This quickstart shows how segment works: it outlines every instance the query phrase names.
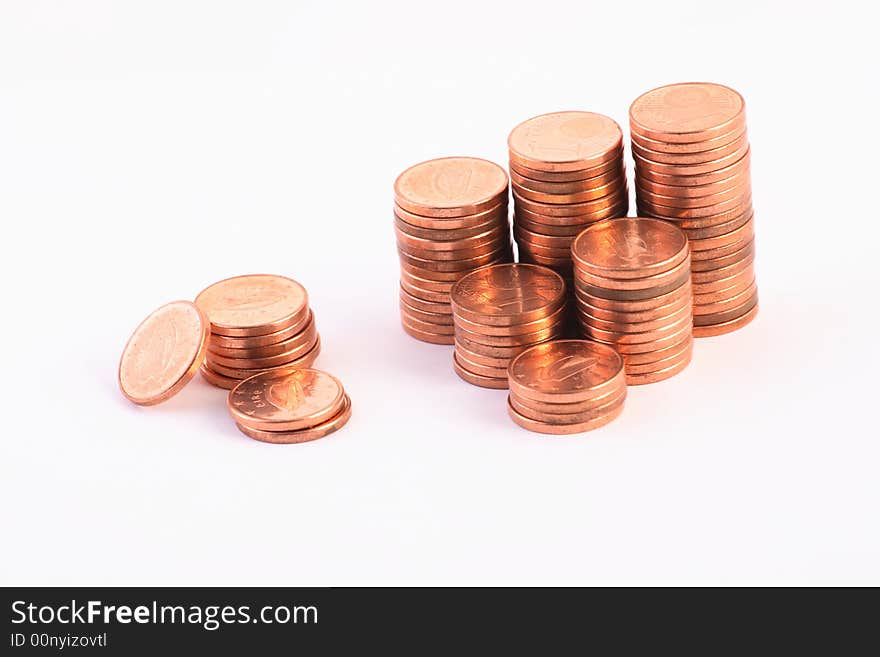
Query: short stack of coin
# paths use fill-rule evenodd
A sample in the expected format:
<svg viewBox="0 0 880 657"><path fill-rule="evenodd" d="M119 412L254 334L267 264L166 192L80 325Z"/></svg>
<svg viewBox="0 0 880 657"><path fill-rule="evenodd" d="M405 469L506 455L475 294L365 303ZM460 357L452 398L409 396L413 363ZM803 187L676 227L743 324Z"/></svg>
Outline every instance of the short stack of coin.
<svg viewBox="0 0 880 657"><path fill-rule="evenodd" d="M758 298L754 267L754 225L750 178L750 151L746 128L745 103L737 92L722 85L707 83L683 83L658 88L639 97L630 108L632 150L636 165L636 192L639 214L673 221L686 232L690 240L694 305L694 336L701 337L728 333L749 323L758 312Z"/></svg>
<svg viewBox="0 0 880 657"><path fill-rule="evenodd" d="M575 271L575 292L576 314L583 334L593 340L611 345L623 356L628 384L644 384L666 379L683 370L690 361L692 350L692 301L688 239L674 224L653 218L617 218L596 223L584 230L571 245Z"/></svg>
<svg viewBox="0 0 880 657"><path fill-rule="evenodd" d="M346 424L351 415L351 402L340 381L326 372L307 368L267 370L239 383L231 390L227 400L228 407L239 429L251 438L270 443L300 443L324 437Z"/></svg>
<svg viewBox="0 0 880 657"><path fill-rule="evenodd" d="M297 281L281 276L260 274L240 276L223 280L208 287L197 296L195 303L209 318L211 329L206 360L201 370L203 377L215 386L231 389L239 382L263 371L277 368L310 367L320 352L320 341L306 291Z"/></svg>
<svg viewBox="0 0 880 657"><path fill-rule="evenodd" d="M628 195L623 157L623 134L618 124L608 117L590 112L570 111L541 115L530 119L514 128L508 138L510 174L515 206L514 233L521 261L548 266L559 272L570 283L572 274L570 246L575 236L589 224L602 219L627 215Z"/></svg>
<svg viewBox="0 0 880 657"><path fill-rule="evenodd" d="M468 157L449 157L422 162L404 171L396 180L394 218L400 264L400 307L403 330L417 339L438 344L453 344L453 323L449 292L457 280L474 269L488 264L513 261L508 210L508 177L503 168L489 161Z"/></svg>
<svg viewBox="0 0 880 657"><path fill-rule="evenodd" d="M513 421L528 430L549 434L570 434L588 431L607 424L622 412L626 394L626 380L623 359L613 347L588 340L558 340L530 347L512 360L509 366L509 385L508 412Z"/></svg>
<svg viewBox="0 0 880 657"><path fill-rule="evenodd" d="M451 298L454 321L455 351L453 358L454 369L464 381L483 387L503 389L509 387L507 370L511 359L530 346L561 337L567 325L566 288L563 278L551 269L531 264L497 264L478 269L462 277L452 289Z"/></svg>

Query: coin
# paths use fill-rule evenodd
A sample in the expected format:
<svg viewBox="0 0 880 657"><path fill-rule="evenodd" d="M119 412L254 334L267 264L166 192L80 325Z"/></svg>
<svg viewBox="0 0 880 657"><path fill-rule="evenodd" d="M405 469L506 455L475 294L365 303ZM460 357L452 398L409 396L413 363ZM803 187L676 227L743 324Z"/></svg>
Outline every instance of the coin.
<svg viewBox="0 0 880 657"><path fill-rule="evenodd" d="M135 404L147 406L161 403L179 392L194 376L204 361L210 332L210 323L205 313L190 301L176 301L164 305L151 313L135 330L123 349L118 368L118 384L123 395Z"/></svg>
<svg viewBox="0 0 880 657"><path fill-rule="evenodd" d="M516 126L509 135L508 144L511 161L528 168L551 171L572 171L600 165L614 159L622 144L622 131L616 122L605 116L589 112L570 111L546 114L534 117Z"/></svg>
<svg viewBox="0 0 880 657"><path fill-rule="evenodd" d="M558 435L581 433L593 430L605 425L617 418L623 410L624 405L622 401L611 406L604 414L582 422L559 424L533 420L524 416L518 412L508 403L508 414L515 423L528 430L539 433Z"/></svg>
<svg viewBox="0 0 880 657"><path fill-rule="evenodd" d="M227 377L217 373L212 370L205 364L200 369L200 373L204 379L214 386L230 390L236 386L242 379Z"/></svg>
<svg viewBox="0 0 880 657"><path fill-rule="evenodd" d="M570 171L554 171L543 169L536 169L523 166L512 160L508 161L510 171L529 179L552 183L559 183L576 182L591 179L621 169L624 149L622 145L609 155L609 159L600 164L582 169L578 169Z"/></svg>
<svg viewBox="0 0 880 657"><path fill-rule="evenodd" d="M632 130L645 137L659 141L678 143L700 142L745 128L745 103L741 95L728 87L713 83L692 82L667 85L642 94L630 106L630 122Z"/></svg>
<svg viewBox="0 0 880 657"><path fill-rule="evenodd" d="M245 379L265 371L295 368L306 368L312 365L320 353L321 347L320 337L311 350L298 358L281 366L270 368L232 368L221 365L213 361L209 353L206 359L206 366L216 373L227 377L234 378Z"/></svg>
<svg viewBox="0 0 880 657"><path fill-rule="evenodd" d="M745 314L737 318L722 323L705 326L694 327L694 337L712 337L732 332L737 330L750 323L757 315L759 306L757 304Z"/></svg>
<svg viewBox="0 0 880 657"><path fill-rule="evenodd" d="M209 342L209 348L213 350L226 348L233 349L255 349L281 343L295 336L303 331L309 323L314 321L314 316L309 310L298 320L290 326L275 332L257 336L228 336L212 333Z"/></svg>
<svg viewBox="0 0 880 657"><path fill-rule="evenodd" d="M394 186L396 204L409 212L434 217L459 217L478 213L497 205L507 190L508 178L503 168L489 161L470 157L449 157L426 161L406 169L396 180Z"/></svg>
<svg viewBox="0 0 880 657"><path fill-rule="evenodd" d="M236 423L253 429L273 431L294 431L308 428L321 424L338 414L344 405L345 391L340 381L328 373L315 369L304 368L298 369L270 370L251 377L238 384L228 395L227 405Z"/></svg>
<svg viewBox="0 0 880 657"><path fill-rule="evenodd" d="M214 283L196 296L195 303L209 317L212 332L228 336L240 336L263 335L279 331L295 323L308 313L308 299L306 291L298 282L282 276L259 274L233 277Z"/></svg>
<svg viewBox="0 0 880 657"><path fill-rule="evenodd" d="M511 189L517 213L523 209L538 215L554 217L569 217L590 214L606 210L620 206L628 197L628 191L626 187L619 187L618 189L607 195L597 199L576 203L566 203L562 204L550 203L544 203L528 199L519 194L516 188Z"/></svg>
<svg viewBox="0 0 880 657"><path fill-rule="evenodd" d="M209 342L208 351L212 354L232 358L263 358L276 356L289 352L305 343L313 342L317 332L313 313L309 312L309 322L302 330L289 338L269 345L251 346L247 342L241 341L238 346L230 347L216 342L213 337Z"/></svg>
<svg viewBox="0 0 880 657"><path fill-rule="evenodd" d="M615 166L589 178L570 181L548 181L529 177L520 173L516 169L511 167L510 172L511 184L525 189L552 194L572 194L604 186L612 182L618 182L625 174L625 168L621 166Z"/></svg>
<svg viewBox="0 0 880 657"><path fill-rule="evenodd" d="M423 331L413 326L408 324L406 319L403 317L401 321L403 330L412 337L418 340L429 343L443 345L450 345L454 344L454 339L452 335L434 333L427 331Z"/></svg>
<svg viewBox="0 0 880 657"><path fill-rule="evenodd" d="M654 151L666 153L695 153L709 151L723 145L728 144L745 134L746 130L744 123L735 129L707 140L692 142L671 142L652 139L631 130L631 138L633 142L644 148Z"/></svg>
<svg viewBox="0 0 880 657"><path fill-rule="evenodd" d="M453 357L453 367L458 376L467 382L482 387L496 389L506 389L508 386L507 377L497 377L485 376L473 373L468 370L460 364L455 354Z"/></svg>
<svg viewBox="0 0 880 657"><path fill-rule="evenodd" d="M352 410L350 398L345 394L343 407L339 414L324 423L306 429L295 431L267 431L255 429L242 424L235 424L239 429L248 436L259 441L278 444L292 444L306 442L322 438L338 430L348 422L351 416Z"/></svg>
<svg viewBox="0 0 880 657"><path fill-rule="evenodd" d="M692 350L688 349L683 355L679 357L671 364L663 363L660 369L644 372L640 372L627 373L627 385L642 385L654 383L668 379L683 371L690 364L692 357Z"/></svg>
<svg viewBox="0 0 880 657"><path fill-rule="evenodd" d="M747 150L741 159L731 162L727 162L723 165L708 171L687 171L678 174L672 173L667 173L651 168L645 163L635 162L636 181L647 180L668 185L702 185L717 182L738 174L745 173L750 168L750 151Z"/></svg>
<svg viewBox="0 0 880 657"><path fill-rule="evenodd" d="M505 221L508 214L508 202L506 192L496 204L481 212L455 217L428 217L409 212L397 205L394 206L394 215L396 219L402 220L409 224L419 227L437 230L457 230L482 226L491 221Z"/></svg>
<svg viewBox="0 0 880 657"><path fill-rule="evenodd" d="M241 356L228 357L209 351L208 358L211 363L235 369L253 369L258 370L269 369L287 364L299 358L313 349L319 338L317 331L312 330L307 337L308 341L303 342L280 354L253 358Z"/></svg>
<svg viewBox="0 0 880 657"><path fill-rule="evenodd" d="M646 160L656 163L678 165L701 164L722 159L734 153L743 153L748 146L747 134L743 131L731 141L726 143L715 145L715 147L708 150L696 151L681 151L672 153L650 149L634 138L631 144L632 151Z"/></svg>
<svg viewBox="0 0 880 657"><path fill-rule="evenodd" d="M599 396L576 402L545 402L519 396L511 389L509 396L509 403L522 415L535 419L534 413L546 414L551 416L570 416L578 413L593 412L613 402L619 401L626 396L625 383L625 374L621 368L620 379L620 385L610 389Z"/></svg>

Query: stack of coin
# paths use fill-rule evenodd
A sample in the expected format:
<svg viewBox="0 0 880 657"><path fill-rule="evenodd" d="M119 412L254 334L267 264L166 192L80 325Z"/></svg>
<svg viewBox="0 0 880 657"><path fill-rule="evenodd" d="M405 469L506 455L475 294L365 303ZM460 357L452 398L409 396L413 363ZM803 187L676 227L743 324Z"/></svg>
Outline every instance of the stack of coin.
<svg viewBox="0 0 880 657"><path fill-rule="evenodd" d="M309 307L306 290L294 280L278 275L246 275L223 280L208 287L197 296L195 303L209 318L211 329L206 360L201 369L204 378L215 386L231 389L240 381L266 370L277 368L309 367L320 353L320 341L313 314Z"/></svg>
<svg viewBox="0 0 880 657"><path fill-rule="evenodd" d="M451 297L454 322L455 350L453 358L454 369L462 379L478 386L502 389L508 388L507 369L511 359L530 346L561 337L566 326L566 287L563 278L551 269L529 264L497 264L478 269L462 277L452 289Z"/></svg>
<svg viewBox="0 0 880 657"><path fill-rule="evenodd" d="M728 333L749 323L758 312L758 298L754 269L754 231L750 179L750 149L746 131L745 103L737 92L722 85L707 83L685 83L661 87L639 97L630 108L632 150L636 165L636 197L640 215L657 217L673 221L686 232L690 240L694 305L694 336L699 337Z"/></svg>
<svg viewBox="0 0 880 657"><path fill-rule="evenodd" d="M509 368L509 385L508 412L513 421L528 430L550 434L567 434L585 432L607 424L621 413L626 395L626 380L623 360L617 351L610 346L587 340L558 340L530 347L511 361Z"/></svg>
<svg viewBox="0 0 880 657"><path fill-rule="evenodd" d="M520 261L544 265L554 269L570 282L572 274L570 246L575 236L589 224L602 219L627 215L628 195L623 157L623 136L619 125L610 118L590 112L570 111L541 115L528 120L514 128L508 137L510 174L515 205L514 234L518 247Z"/></svg>
<svg viewBox="0 0 880 657"><path fill-rule="evenodd" d="M614 346L624 358L627 384L642 384L663 380L683 370L690 361L692 349L692 300L688 240L684 232L671 223L651 218L617 218L596 223L584 230L571 245L575 269L575 296L576 312L583 334L594 340Z"/></svg>
<svg viewBox="0 0 880 657"><path fill-rule="evenodd" d="M326 372L307 368L264 371L238 383L230 392L226 403L239 429L253 439L271 443L299 443L321 438L337 430L347 422L351 414L351 402L340 381Z"/></svg>
<svg viewBox="0 0 880 657"><path fill-rule="evenodd" d="M396 180L394 218L400 264L400 306L403 329L416 339L439 344L453 344L453 324L449 292L457 280L475 268L489 264L513 261L508 210L508 177L503 168L489 161L468 157L449 157L422 162L404 171Z"/></svg>

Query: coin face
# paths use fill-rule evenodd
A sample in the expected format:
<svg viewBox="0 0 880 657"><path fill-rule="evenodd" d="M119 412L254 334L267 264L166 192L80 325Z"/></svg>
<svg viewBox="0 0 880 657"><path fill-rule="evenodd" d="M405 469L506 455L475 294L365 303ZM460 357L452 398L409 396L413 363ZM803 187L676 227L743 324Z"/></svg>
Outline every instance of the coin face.
<svg viewBox="0 0 880 657"><path fill-rule="evenodd" d="M290 370L267 371L246 379L233 389L228 398L228 406L236 422L255 429L282 431L298 430L318 425L338 413L344 400L344 389L340 382L333 376L323 371L305 368Z"/></svg>
<svg viewBox="0 0 880 657"><path fill-rule="evenodd" d="M507 174L500 166L486 160L468 157L451 157L430 160L413 166L403 172L396 180L394 188L398 202L411 212L433 214L435 210L460 210L460 214L477 213L497 204L499 196L505 193L508 182Z"/></svg>
<svg viewBox="0 0 880 657"><path fill-rule="evenodd" d="M195 303L209 318L212 328L216 333L233 335L240 331L260 331L268 333L282 329L307 312L307 293L300 283L282 276L258 274L234 277L220 281L203 290L196 298Z"/></svg>
<svg viewBox="0 0 880 657"><path fill-rule="evenodd" d="M153 405L166 400L178 392L195 374L205 359L210 328L207 317L196 305L188 301L177 301L162 306L147 317L137 328L124 348L118 370L118 380L121 391L131 401L140 405Z"/></svg>
<svg viewBox="0 0 880 657"><path fill-rule="evenodd" d="M587 268L597 274L625 271L636 271L643 277L670 269L688 255L688 238L682 230L662 220L646 218L619 218L600 221L590 226L581 233L572 244L572 255Z"/></svg>
<svg viewBox="0 0 880 657"><path fill-rule="evenodd" d="M612 347L586 340L558 340L534 346L521 353L510 363L509 372L510 378L528 391L561 398L600 389L620 375L624 365L622 357Z"/></svg>
<svg viewBox="0 0 880 657"><path fill-rule="evenodd" d="M508 138L508 145L511 152L525 163L559 163L593 163L607 160L609 153L620 148L622 141L622 131L616 122L606 116L590 112L569 111L546 114L528 120L515 127Z"/></svg>
<svg viewBox="0 0 880 657"><path fill-rule="evenodd" d="M638 126L642 126L650 130L675 133L699 133L733 122L744 112L744 101L736 91L722 85L696 82L670 85L658 88L648 92L636 99L630 109L631 120Z"/></svg>
<svg viewBox="0 0 880 657"><path fill-rule="evenodd" d="M561 276L551 270L538 266L518 263L492 265L478 269L466 275L457 282L452 291L452 303L473 314L493 316L516 316L558 305L564 300L565 284Z"/></svg>

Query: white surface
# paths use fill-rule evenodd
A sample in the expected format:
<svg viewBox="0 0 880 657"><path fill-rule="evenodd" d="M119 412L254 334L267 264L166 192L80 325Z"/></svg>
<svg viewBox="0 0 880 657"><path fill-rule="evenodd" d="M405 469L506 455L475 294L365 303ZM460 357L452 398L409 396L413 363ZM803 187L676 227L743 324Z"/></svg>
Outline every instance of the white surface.
<svg viewBox="0 0 880 657"><path fill-rule="evenodd" d="M878 242L876 23L857 3L723 3L685 2L460 3L148 2L29 2L0 5L0 214L3 226L3 432L0 459L1 584L880 584L877 402ZM526 433L506 418L505 393L469 387L452 373L449 349L415 342L399 329L395 248L390 213L392 181L402 168L435 155L473 154L506 164L506 135L518 121L558 108L598 110L626 125L628 105L637 95L660 84L695 79L728 83L746 96L752 145L761 314L747 330L697 343L692 367L671 381L632 389L622 418L593 434L555 439ZM350 425L331 438L299 446L266 446L238 434L224 407L225 392L197 380L166 405L141 410L116 391L117 358L130 332L151 309L229 275L273 271L293 276L309 289L325 348L318 365L342 378L356 406Z"/></svg>

